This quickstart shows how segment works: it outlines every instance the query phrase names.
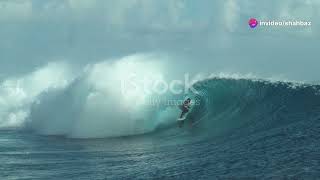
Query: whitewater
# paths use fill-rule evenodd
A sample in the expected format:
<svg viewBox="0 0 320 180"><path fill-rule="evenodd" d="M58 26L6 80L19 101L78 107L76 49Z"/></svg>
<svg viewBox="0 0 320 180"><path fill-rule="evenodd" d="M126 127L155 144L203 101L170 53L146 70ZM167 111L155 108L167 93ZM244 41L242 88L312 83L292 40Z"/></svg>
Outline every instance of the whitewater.
<svg viewBox="0 0 320 180"><path fill-rule="evenodd" d="M169 68L166 58L160 60L154 55L137 54L115 59L106 60L77 69L64 62L52 62L23 76L4 79L1 84L0 93L0 143L1 179L20 179L18 177L48 179L101 179L110 178L125 179L140 178L144 179L155 178L209 179L213 177L220 178L245 178L249 176L257 178L309 178L319 176L319 168L317 160L320 150L317 142L320 136L319 130L320 110L320 86L316 84L283 80L258 78L252 75L234 75L219 73L207 75L197 74L191 78L193 91L189 90L180 94L166 92L161 94L147 93L138 88L133 91L124 88L122 81L138 81L148 77L148 82L159 80L171 81L184 75ZM180 101L189 96L195 103L187 117L188 121L183 128L178 128L176 120L180 112L176 105L164 103L168 100ZM153 99L158 100L156 104L147 103ZM134 73L134 78L125 79ZM190 122L194 122L194 126L189 126Z"/></svg>

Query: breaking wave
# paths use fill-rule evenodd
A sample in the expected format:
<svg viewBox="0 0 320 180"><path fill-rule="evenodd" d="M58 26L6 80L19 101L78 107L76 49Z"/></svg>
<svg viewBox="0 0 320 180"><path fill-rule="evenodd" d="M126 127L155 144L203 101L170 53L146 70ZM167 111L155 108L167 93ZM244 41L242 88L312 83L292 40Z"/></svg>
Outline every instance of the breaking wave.
<svg viewBox="0 0 320 180"><path fill-rule="evenodd" d="M127 136L155 132L175 128L176 120L180 112L175 104L168 104L165 100L178 101L190 96L195 102L186 120L194 123L194 129L211 136L218 136L228 133L236 134L251 133L277 127L302 120L312 120L320 118L320 87L316 85L278 81L271 81L249 78L217 77L203 78L192 85L194 90L178 95L167 93L158 96L141 91L123 92L123 80L128 81L128 73L135 73L134 80L140 80L147 76L150 81L165 78L160 75L166 69L163 62L159 63L153 56L136 55L113 61L106 61L85 67L83 71L77 73L65 64L53 63L24 77L6 80L2 84L0 98L2 111L0 115L0 128L17 127L29 130L44 135L60 135L73 138L90 138ZM155 104L150 103L151 99L160 100Z"/></svg>

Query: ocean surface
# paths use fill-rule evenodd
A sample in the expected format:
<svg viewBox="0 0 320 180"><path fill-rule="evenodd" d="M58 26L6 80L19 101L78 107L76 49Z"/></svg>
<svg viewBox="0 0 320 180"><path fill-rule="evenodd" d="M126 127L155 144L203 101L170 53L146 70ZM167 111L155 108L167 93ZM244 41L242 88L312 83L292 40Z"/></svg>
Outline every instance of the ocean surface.
<svg viewBox="0 0 320 180"><path fill-rule="evenodd" d="M45 125L33 122L23 127L17 128L6 128L0 130L0 179L130 179L275 179L316 179L320 177L320 86L316 85L278 81L274 82L261 80L245 79L213 78L197 82L194 86L198 93L190 92L187 96L200 103L194 106L187 117L187 121L182 128L178 127L174 119L163 125L158 125L150 130L145 123L153 120L149 113L146 119L139 121L149 130L133 133L101 137L81 136L63 131L52 131ZM36 113L40 110L36 106L32 109L30 119L34 118L38 119L45 118ZM55 93L55 99L60 96L66 98L65 93ZM159 107L159 111L153 109L152 113L158 113L163 111L163 107ZM39 127L47 129L49 131L38 131ZM107 125L98 130L108 129ZM49 124L50 128L56 124ZM46 103L52 102L47 99ZM164 116L157 116L158 119Z"/></svg>

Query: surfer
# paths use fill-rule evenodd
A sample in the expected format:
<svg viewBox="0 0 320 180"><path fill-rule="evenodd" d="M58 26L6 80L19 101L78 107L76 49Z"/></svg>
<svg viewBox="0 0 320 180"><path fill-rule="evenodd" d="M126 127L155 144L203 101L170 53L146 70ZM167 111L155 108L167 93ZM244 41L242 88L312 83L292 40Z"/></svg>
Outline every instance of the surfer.
<svg viewBox="0 0 320 180"><path fill-rule="evenodd" d="M189 112L189 111L191 104L191 99L189 98L187 99L186 99L182 105L181 104L180 108L182 111L180 117L180 119L182 119L184 115L188 112Z"/></svg>
<svg viewBox="0 0 320 180"><path fill-rule="evenodd" d="M191 99L189 98L185 100L183 104L178 107L182 110L182 111L180 116L178 120L180 122L178 123L180 128L183 126L184 122L184 121L186 117L183 116L187 113L188 113L191 106Z"/></svg>

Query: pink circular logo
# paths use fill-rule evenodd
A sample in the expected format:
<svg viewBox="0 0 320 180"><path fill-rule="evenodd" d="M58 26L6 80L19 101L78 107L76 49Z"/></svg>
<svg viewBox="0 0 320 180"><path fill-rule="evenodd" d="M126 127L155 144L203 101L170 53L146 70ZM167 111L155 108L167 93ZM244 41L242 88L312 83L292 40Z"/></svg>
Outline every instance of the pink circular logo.
<svg viewBox="0 0 320 180"><path fill-rule="evenodd" d="M254 18L250 18L248 22L248 23L251 28L255 28L258 24L258 21Z"/></svg>

